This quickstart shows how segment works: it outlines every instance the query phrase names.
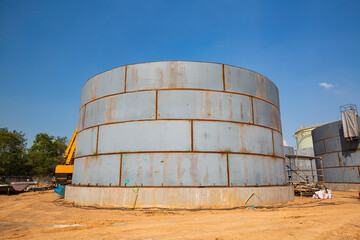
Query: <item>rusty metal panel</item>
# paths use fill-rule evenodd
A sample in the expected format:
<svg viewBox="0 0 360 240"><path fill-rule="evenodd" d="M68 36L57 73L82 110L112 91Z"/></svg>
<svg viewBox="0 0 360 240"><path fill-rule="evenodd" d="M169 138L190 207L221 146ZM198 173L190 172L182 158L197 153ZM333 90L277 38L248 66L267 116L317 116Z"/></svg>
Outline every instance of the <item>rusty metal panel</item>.
<svg viewBox="0 0 360 240"><path fill-rule="evenodd" d="M127 91L132 91L148 89L184 88L208 89L213 90L223 90L222 69L222 65L219 64L196 62L169 61L167 62L153 62L141 64L129 65L127 71Z"/></svg>
<svg viewBox="0 0 360 240"><path fill-rule="evenodd" d="M255 99L253 99L254 117L254 123L260 125L272 128L281 131L280 111L277 108L270 104L261 100Z"/></svg>
<svg viewBox="0 0 360 240"><path fill-rule="evenodd" d="M279 107L279 93L278 89L274 83L270 80L267 77L265 81L266 83L266 96L265 100L266 100L272 103L278 107Z"/></svg>
<svg viewBox="0 0 360 240"><path fill-rule="evenodd" d="M85 107L81 109L79 113L79 118L78 127L78 131L80 131L84 129L85 117L85 112L86 108Z"/></svg>
<svg viewBox="0 0 360 240"><path fill-rule="evenodd" d="M242 93L249 95L258 97L268 101L279 107L278 90L274 83L265 77L261 75L250 70L237 67L229 66L225 65L224 67L225 81L226 91Z"/></svg>
<svg viewBox="0 0 360 240"><path fill-rule="evenodd" d="M284 154L295 154L294 148L290 146L284 146Z"/></svg>
<svg viewBox="0 0 360 240"><path fill-rule="evenodd" d="M101 153L124 152L150 151L187 151L191 150L191 134L190 121L171 121L153 121L129 122L117 124L113 124L100 126L98 145L98 152Z"/></svg>
<svg viewBox="0 0 360 240"><path fill-rule="evenodd" d="M136 184L140 186L223 186L227 185L227 169L226 154L190 153L145 153L143 154L124 154L123 157L121 186L134 186L136 180Z"/></svg>
<svg viewBox="0 0 360 240"><path fill-rule="evenodd" d="M273 155L273 151L272 134L270 129L260 127L246 124L223 122L199 121L194 121L193 126L193 145L195 151L206 151L229 152L255 153L269 155Z"/></svg>
<svg viewBox="0 0 360 240"><path fill-rule="evenodd" d="M245 122L249 123L252 122L252 114L250 98L246 96L217 92L185 90L181 91L177 90L171 91L159 91L158 100L158 118L169 119L204 119L225 120L230 121Z"/></svg>
<svg viewBox="0 0 360 240"><path fill-rule="evenodd" d="M82 89L81 99L80 106L81 107L88 102L97 98L112 94L124 92L125 80L125 66L119 67L99 74L89 79L84 85Z"/></svg>
<svg viewBox="0 0 360 240"><path fill-rule="evenodd" d="M340 129L341 125L340 121L336 121L338 122L334 122L320 126L313 130L312 133L313 141L315 142L322 139L338 136L340 135Z"/></svg>
<svg viewBox="0 0 360 240"><path fill-rule="evenodd" d="M117 186L119 185L120 167L120 155L103 155L101 156L93 156L89 157L79 158L75 160L74 165L73 184L90 185L106 185Z"/></svg>
<svg viewBox="0 0 360 240"><path fill-rule="evenodd" d="M322 141L317 141L319 142L314 142L314 151L316 156L320 155L325 153L324 142Z"/></svg>
<svg viewBox="0 0 360 240"><path fill-rule="evenodd" d="M339 157L339 161L342 167L343 166L360 166L360 151L355 151L357 152L351 151L343 151L338 153Z"/></svg>
<svg viewBox="0 0 360 240"><path fill-rule="evenodd" d="M283 143L283 139L282 135L278 132L273 130L272 133L273 131L274 148L274 155L281 157L284 157L284 150Z"/></svg>
<svg viewBox="0 0 360 240"><path fill-rule="evenodd" d="M322 155L322 159L323 165L324 168L329 167L340 166L339 163L338 153L336 152L332 153L327 153Z"/></svg>
<svg viewBox="0 0 360 240"><path fill-rule="evenodd" d="M231 186L244 186L267 185L284 185L286 181L284 173L285 169L284 160L276 158L270 157L258 156L242 154L229 154L229 162L230 182Z"/></svg>
<svg viewBox="0 0 360 240"><path fill-rule="evenodd" d="M326 139L324 140L325 144L326 153L327 152L341 151L341 147L340 138L338 137L334 137L336 138L332 138Z"/></svg>
<svg viewBox="0 0 360 240"><path fill-rule="evenodd" d="M325 168L324 170L325 182L335 182L342 183L340 182L351 183L360 183L360 167L343 167L339 168Z"/></svg>
<svg viewBox="0 0 360 240"><path fill-rule="evenodd" d="M90 79L86 82L82 88L81 92L80 107L81 107L88 102L89 102L90 96L90 84L92 80L92 78Z"/></svg>
<svg viewBox="0 0 360 240"><path fill-rule="evenodd" d="M75 152L76 157L88 155L92 155L96 153L97 133L98 129L99 128L95 127L80 132L77 135L76 147Z"/></svg>
<svg viewBox="0 0 360 240"><path fill-rule="evenodd" d="M107 97L98 100L90 103L86 106L85 121L85 128L101 124L124 121L135 120L155 119L156 99L156 91L147 91L145 92L140 92L130 93Z"/></svg>

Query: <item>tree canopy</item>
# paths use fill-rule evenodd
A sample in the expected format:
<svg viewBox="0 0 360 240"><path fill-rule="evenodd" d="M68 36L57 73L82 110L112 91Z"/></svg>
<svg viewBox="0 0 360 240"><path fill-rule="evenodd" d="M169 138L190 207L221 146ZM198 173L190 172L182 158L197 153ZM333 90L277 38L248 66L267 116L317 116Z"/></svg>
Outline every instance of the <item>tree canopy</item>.
<svg viewBox="0 0 360 240"><path fill-rule="evenodd" d="M26 147L26 143L25 134L16 130L10 131L6 128L0 128L0 176L49 176L54 174L55 167L62 162L64 153L66 148L67 137L57 137L51 136L46 133L41 133L37 134L32 146L28 149Z"/></svg>

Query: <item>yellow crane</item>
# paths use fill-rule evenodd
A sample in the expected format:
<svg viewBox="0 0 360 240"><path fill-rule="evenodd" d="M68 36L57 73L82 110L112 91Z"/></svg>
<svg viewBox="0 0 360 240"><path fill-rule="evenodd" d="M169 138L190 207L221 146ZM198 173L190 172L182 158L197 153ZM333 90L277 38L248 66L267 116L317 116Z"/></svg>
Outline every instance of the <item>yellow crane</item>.
<svg viewBox="0 0 360 240"><path fill-rule="evenodd" d="M55 180L53 180L54 185L60 184L62 185L71 184L73 171L74 159L76 143L77 134L78 126L77 126L70 141L64 154L64 163L60 165L57 165L55 169Z"/></svg>

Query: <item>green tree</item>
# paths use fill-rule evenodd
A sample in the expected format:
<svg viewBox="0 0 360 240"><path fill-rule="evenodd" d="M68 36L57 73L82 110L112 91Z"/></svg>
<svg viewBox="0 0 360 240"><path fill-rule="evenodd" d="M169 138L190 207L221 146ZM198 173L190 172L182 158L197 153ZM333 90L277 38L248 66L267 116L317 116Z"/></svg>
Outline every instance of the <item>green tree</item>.
<svg viewBox="0 0 360 240"><path fill-rule="evenodd" d="M14 176L27 175L31 172L31 167L27 157L26 141L24 133L16 131L17 130L10 131L6 128L0 128L0 175L7 176Z"/></svg>
<svg viewBox="0 0 360 240"><path fill-rule="evenodd" d="M32 173L37 176L46 176L53 175L55 170L56 165L60 164L63 160L63 156L67 146L66 147L67 137L58 137L50 136L45 133L40 133L36 135L36 136L32 146L29 150L29 158L33 166Z"/></svg>

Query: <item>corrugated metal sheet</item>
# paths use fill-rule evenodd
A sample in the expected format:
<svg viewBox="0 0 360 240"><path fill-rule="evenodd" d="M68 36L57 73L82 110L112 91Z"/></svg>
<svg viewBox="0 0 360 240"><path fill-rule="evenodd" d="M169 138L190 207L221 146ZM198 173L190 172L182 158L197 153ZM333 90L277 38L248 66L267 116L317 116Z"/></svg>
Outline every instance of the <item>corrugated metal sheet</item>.
<svg viewBox="0 0 360 240"><path fill-rule="evenodd" d="M158 98L158 119L207 119L231 121L241 122L252 123L252 114L250 98L246 96L234 94L216 92L200 91L175 90L173 91L160 91Z"/></svg>

